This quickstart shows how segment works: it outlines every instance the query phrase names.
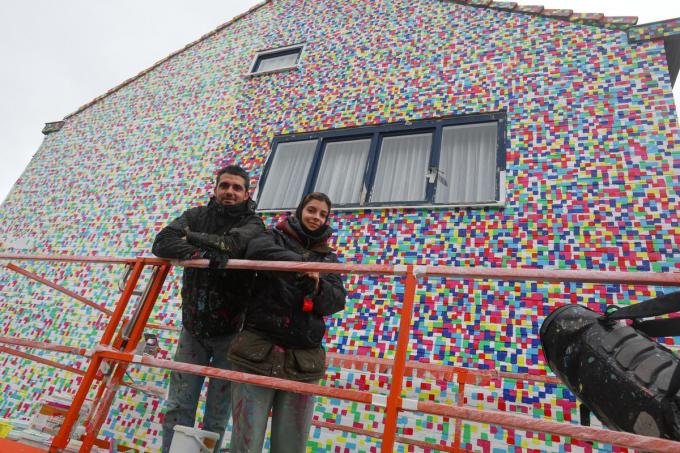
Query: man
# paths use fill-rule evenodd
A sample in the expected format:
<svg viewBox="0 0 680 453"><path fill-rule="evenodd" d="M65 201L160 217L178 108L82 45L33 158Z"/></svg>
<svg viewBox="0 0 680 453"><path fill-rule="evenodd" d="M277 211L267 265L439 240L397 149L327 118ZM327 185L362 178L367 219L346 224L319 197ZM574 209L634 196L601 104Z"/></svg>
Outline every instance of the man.
<svg viewBox="0 0 680 453"><path fill-rule="evenodd" d="M264 231L264 224L254 212L255 204L249 196L249 178L247 172L239 166L229 165L218 172L213 196L208 204L187 210L157 234L152 251L157 257L183 260L203 258L210 259L210 269L184 268L182 287L182 326L175 361L230 369L227 353L232 339L241 329L253 274L249 271L218 269L230 258L242 258L249 240ZM171 444L175 425L194 426L197 405L204 377L186 373L172 372L163 426L162 452L167 453ZM231 404L231 386L228 380L209 379L203 424L203 429L220 434L220 438L214 449L218 452L229 417Z"/></svg>

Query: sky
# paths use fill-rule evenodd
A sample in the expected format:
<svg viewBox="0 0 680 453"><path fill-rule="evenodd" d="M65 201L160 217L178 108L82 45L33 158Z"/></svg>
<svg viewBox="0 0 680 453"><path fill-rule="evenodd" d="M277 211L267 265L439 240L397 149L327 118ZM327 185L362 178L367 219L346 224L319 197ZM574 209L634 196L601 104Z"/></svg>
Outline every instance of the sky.
<svg viewBox="0 0 680 453"><path fill-rule="evenodd" d="M4 199L39 147L43 138L41 131L46 122L57 121L117 85L260 2L253 0L0 0L0 139L0 201ZM519 0L519 4L541 4L548 8L572 9L576 12L603 13L609 16L627 15L639 17L639 24L680 17L680 1L668 0ZM676 105L680 105L680 78L674 89Z"/></svg>

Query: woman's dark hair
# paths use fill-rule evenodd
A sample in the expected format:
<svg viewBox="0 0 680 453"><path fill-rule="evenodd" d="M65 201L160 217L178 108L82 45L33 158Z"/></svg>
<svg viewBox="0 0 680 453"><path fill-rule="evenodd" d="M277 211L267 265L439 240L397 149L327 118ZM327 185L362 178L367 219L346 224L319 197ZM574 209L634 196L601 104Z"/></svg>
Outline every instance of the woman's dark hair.
<svg viewBox="0 0 680 453"><path fill-rule="evenodd" d="M319 192L311 192L304 197L301 204L303 208L305 206L312 200L322 201L327 204L329 212L332 208L332 204L330 198L326 194Z"/></svg>
<svg viewBox="0 0 680 453"><path fill-rule="evenodd" d="M326 194L319 192L311 192L303 197L303 198L296 210L296 217L301 220L302 216L302 211L307 204L312 200L315 200L323 202L328 206L328 215L326 218L327 222L332 208L332 204L330 198Z"/></svg>

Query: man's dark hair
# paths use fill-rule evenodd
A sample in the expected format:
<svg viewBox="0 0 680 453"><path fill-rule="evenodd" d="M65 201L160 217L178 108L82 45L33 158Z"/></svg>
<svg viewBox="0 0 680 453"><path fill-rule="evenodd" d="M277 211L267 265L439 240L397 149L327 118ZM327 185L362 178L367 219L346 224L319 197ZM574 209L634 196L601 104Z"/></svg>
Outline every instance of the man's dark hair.
<svg viewBox="0 0 680 453"><path fill-rule="evenodd" d="M217 174L215 182L216 187L219 182L220 178L223 174L228 174L243 177L245 185L245 190L248 191L249 189L249 176L246 170L241 167L237 165L230 165L220 169Z"/></svg>

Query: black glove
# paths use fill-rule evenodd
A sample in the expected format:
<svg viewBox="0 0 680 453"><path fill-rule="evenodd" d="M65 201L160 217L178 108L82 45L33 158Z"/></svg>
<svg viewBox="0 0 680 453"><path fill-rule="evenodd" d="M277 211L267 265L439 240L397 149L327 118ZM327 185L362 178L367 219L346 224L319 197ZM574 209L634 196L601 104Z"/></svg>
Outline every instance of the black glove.
<svg viewBox="0 0 680 453"><path fill-rule="evenodd" d="M213 250L208 250L203 253L203 258L210 260L209 267L211 269L217 269L224 268L228 262L229 258L227 254L217 251Z"/></svg>
<svg viewBox="0 0 680 453"><path fill-rule="evenodd" d="M297 274L296 282L296 286L306 295L313 294L316 288L316 281L313 279L303 274Z"/></svg>
<svg viewBox="0 0 680 453"><path fill-rule="evenodd" d="M187 242L197 247L204 247L206 246L202 243L205 241L200 240L203 238L204 234L191 231L187 226L184 231Z"/></svg>

